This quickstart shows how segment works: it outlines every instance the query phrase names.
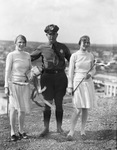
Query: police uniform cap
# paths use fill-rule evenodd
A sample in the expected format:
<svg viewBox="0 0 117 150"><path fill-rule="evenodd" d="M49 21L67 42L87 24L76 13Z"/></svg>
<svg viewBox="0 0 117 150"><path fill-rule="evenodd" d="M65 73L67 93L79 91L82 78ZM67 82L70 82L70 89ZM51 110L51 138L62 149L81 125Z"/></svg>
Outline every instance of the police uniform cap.
<svg viewBox="0 0 117 150"><path fill-rule="evenodd" d="M53 34L58 32L57 31L59 30L59 27L56 25L52 24L50 25L48 25L45 29L44 31L49 34Z"/></svg>

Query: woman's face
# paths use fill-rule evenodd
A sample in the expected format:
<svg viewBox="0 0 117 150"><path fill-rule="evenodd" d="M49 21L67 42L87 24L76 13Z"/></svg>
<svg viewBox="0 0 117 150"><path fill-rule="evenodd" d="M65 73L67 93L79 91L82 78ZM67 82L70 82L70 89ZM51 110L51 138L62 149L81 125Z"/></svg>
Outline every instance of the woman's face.
<svg viewBox="0 0 117 150"><path fill-rule="evenodd" d="M26 44L24 40L23 39L19 37L16 42L16 46L19 51L21 51L25 48Z"/></svg>
<svg viewBox="0 0 117 150"><path fill-rule="evenodd" d="M90 42L87 40L81 40L81 43L80 48L84 51L86 51L90 46Z"/></svg>

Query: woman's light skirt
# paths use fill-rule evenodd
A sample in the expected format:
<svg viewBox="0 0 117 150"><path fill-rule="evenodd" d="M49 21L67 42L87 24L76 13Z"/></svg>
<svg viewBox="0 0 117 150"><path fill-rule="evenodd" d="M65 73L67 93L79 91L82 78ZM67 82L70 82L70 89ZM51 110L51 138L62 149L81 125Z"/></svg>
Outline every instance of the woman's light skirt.
<svg viewBox="0 0 117 150"><path fill-rule="evenodd" d="M88 80L83 81L79 86L75 92L73 98L73 106L76 108L92 108L94 107L95 95L94 85L92 79L88 79ZM74 79L74 87L78 87L77 86L79 83L79 81L75 81Z"/></svg>
<svg viewBox="0 0 117 150"><path fill-rule="evenodd" d="M9 104L9 109L13 108L19 111L24 111L25 113L29 113L31 109L31 105L30 94L30 86L29 84L25 85L20 85L12 83L10 85L10 89Z"/></svg>

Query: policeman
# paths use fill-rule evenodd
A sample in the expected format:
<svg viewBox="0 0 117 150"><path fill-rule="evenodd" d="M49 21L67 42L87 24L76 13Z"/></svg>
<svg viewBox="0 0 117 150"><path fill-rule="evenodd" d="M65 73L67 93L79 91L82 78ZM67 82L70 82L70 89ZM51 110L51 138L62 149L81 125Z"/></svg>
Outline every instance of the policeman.
<svg viewBox="0 0 117 150"><path fill-rule="evenodd" d="M40 45L31 55L31 60L33 61L39 58L42 58L42 62L43 72L40 79L41 88L47 87L46 88L46 90L42 93L45 100L49 101L51 104L53 100L54 100L56 108L55 112L57 127L57 131L58 133L62 133L63 131L61 127L62 126L63 112L62 101L63 103L63 98L66 92L67 82L67 77L64 70L66 66L65 59L69 62L70 56L71 56L70 51L65 44L57 42L56 39L57 39L59 27L57 25L51 24L52 25L48 25L44 30L48 39L48 43ZM45 127L44 129L40 135L42 137L46 136L49 132L49 125L51 114L51 110L49 106L45 104L45 108L43 112L44 126Z"/></svg>

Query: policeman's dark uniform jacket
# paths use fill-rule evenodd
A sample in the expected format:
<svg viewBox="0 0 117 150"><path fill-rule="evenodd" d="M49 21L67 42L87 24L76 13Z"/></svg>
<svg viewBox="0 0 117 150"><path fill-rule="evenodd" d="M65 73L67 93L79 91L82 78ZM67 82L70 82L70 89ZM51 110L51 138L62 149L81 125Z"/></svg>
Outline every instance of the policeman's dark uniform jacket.
<svg viewBox="0 0 117 150"><path fill-rule="evenodd" d="M65 70L66 65L65 60L66 58L68 62L71 56L70 51L65 44L55 41L54 44L50 44L49 42L45 44L40 45L31 55L31 60L33 61L39 58L42 58L43 66L42 64L43 70L43 72L40 79L41 88L43 88L45 86L47 87L45 91L43 93L44 99L47 100L52 101L54 98L56 109L55 115L56 114L57 129L58 133L61 129L63 116L63 109L62 104L63 98L66 92L67 82L67 77L64 70ZM49 130L49 124L51 113L50 107L46 105L45 104L45 109L43 113L44 115L44 125L47 130L48 132ZM58 26L52 24L52 25L47 26L44 31L48 34L51 33L55 33L59 30Z"/></svg>

